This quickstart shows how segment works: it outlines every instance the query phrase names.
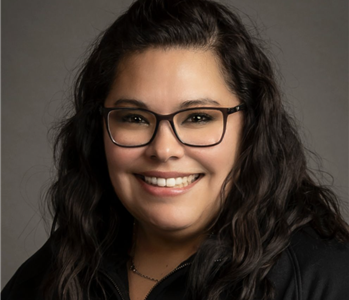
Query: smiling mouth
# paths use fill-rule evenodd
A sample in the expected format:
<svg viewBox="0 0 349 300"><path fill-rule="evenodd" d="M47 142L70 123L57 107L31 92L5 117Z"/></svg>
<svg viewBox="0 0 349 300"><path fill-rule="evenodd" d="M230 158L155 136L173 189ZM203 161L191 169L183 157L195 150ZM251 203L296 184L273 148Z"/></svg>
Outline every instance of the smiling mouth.
<svg viewBox="0 0 349 300"><path fill-rule="evenodd" d="M180 177L172 178L151 177L140 175L138 175L142 180L148 184L155 186L162 187L174 188L178 188L185 187L199 179L199 177L202 175L198 174L192 174L192 175Z"/></svg>

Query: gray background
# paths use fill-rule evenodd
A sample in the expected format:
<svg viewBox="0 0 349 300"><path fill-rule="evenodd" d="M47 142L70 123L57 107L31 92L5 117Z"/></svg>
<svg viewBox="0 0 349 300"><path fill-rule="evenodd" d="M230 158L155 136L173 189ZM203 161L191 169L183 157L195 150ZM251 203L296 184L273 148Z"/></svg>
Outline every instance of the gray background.
<svg viewBox="0 0 349 300"><path fill-rule="evenodd" d="M44 223L39 212L39 200L53 173L51 154L52 150L47 133L53 121L58 118L63 101L71 95L69 89L74 72L86 48L97 34L113 21L120 12L127 8L131 1L93 0L30 0L4 0L2 4L2 209L2 286L6 283L23 261L36 251L47 238ZM227 1L251 17L260 29L261 36L266 39L283 76L281 83L285 98L292 108L299 122L301 133L307 147L317 152L323 159L323 169L334 175L334 188L344 202L348 201L348 10L347 0L294 0L290 1L268 0L245 0L241 1ZM243 19L249 24L249 19L242 13Z"/></svg>

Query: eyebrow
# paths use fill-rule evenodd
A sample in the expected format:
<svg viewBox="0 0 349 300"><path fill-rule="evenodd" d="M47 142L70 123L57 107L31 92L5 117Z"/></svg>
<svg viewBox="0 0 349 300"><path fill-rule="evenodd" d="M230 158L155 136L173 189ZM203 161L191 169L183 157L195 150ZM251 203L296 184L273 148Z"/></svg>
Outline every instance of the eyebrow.
<svg viewBox="0 0 349 300"><path fill-rule="evenodd" d="M148 109L148 106L142 101L134 99L129 99L121 98L114 102L115 107L116 106L123 105L128 105L135 106L139 108Z"/></svg>
<svg viewBox="0 0 349 300"><path fill-rule="evenodd" d="M201 98L199 99L187 100L181 103L179 107L181 109L183 109L194 106L202 106L209 105L218 106L221 104L220 103L212 99L208 98ZM114 103L115 106L124 105L129 105L134 106L139 108L148 109L148 107L143 101L134 99L121 98L117 100Z"/></svg>
<svg viewBox="0 0 349 300"><path fill-rule="evenodd" d="M200 98L202 99L189 100L182 102L180 106L181 109L187 108L193 106L211 105L218 106L220 105L220 103L212 99L208 98Z"/></svg>

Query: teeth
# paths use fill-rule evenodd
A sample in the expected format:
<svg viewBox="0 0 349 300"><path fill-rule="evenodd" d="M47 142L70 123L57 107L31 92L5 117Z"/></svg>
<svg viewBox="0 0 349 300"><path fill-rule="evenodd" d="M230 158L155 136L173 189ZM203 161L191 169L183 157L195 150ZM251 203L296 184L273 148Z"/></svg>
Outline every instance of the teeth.
<svg viewBox="0 0 349 300"><path fill-rule="evenodd" d="M152 177L151 180L152 181L148 183L153 183L151 184L156 185L157 181L157 178L156 177ZM147 178L148 178L148 177L147 176Z"/></svg>
<svg viewBox="0 0 349 300"><path fill-rule="evenodd" d="M157 181L157 185L162 187L166 186L166 179L164 178L158 178Z"/></svg>
<svg viewBox="0 0 349 300"><path fill-rule="evenodd" d="M169 187L174 187L176 184L176 180L173 178L168 178L166 181L166 186Z"/></svg>
<svg viewBox="0 0 349 300"><path fill-rule="evenodd" d="M181 185L183 181L184 180L180 177L178 177L177 179L176 177L175 184L176 185Z"/></svg>
<svg viewBox="0 0 349 300"><path fill-rule="evenodd" d="M186 177L170 178L162 178L150 177L144 176L144 181L148 183L156 186L165 187L184 187L190 184L196 180L199 176L199 174L193 174L195 175L184 176Z"/></svg>

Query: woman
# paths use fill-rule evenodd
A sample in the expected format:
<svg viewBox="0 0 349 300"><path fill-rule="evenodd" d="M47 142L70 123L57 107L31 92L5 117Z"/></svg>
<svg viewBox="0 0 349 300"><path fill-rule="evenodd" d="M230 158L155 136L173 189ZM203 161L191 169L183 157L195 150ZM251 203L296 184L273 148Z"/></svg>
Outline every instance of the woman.
<svg viewBox="0 0 349 300"><path fill-rule="evenodd" d="M208 0L139 0L111 25L100 38L80 73L75 86L75 111L62 125L56 140L55 153L58 175L48 195L54 218L50 240L21 267L3 291L2 299L240 299L344 299L348 293L346 264L349 259L349 231L339 212L336 198L331 191L315 183L308 171L303 148L290 118L283 108L271 65L258 43L249 34L237 16L222 5Z"/></svg>

